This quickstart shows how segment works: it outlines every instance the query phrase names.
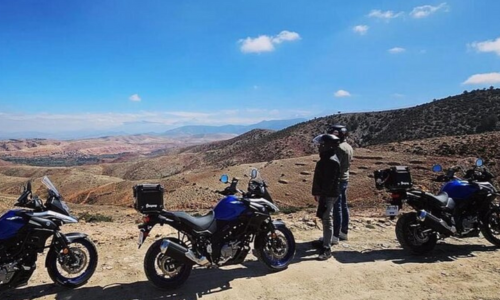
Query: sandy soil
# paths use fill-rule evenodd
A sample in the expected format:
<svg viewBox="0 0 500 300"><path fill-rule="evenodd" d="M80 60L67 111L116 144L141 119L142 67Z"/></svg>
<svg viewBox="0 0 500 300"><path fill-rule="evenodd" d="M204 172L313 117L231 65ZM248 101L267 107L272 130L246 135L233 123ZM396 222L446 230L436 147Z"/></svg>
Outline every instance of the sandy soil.
<svg viewBox="0 0 500 300"><path fill-rule="evenodd" d="M140 217L134 210L111 207L88 207L78 209L98 211L114 218L112 223L81 223L64 227L65 232L81 231L89 234L96 244L99 252L99 263L95 274L86 285L75 290L69 290L55 286L51 281L43 265L45 254L39 257L37 269L27 286L0 294L1 300L42 299L75 300L100 299L265 299L489 299L500 299L500 252L481 237L462 240L451 238L439 243L431 255L423 257L412 256L400 248L395 238L394 223L380 216L379 212L361 214L357 211L352 219L349 240L333 247L333 259L321 262L316 260L317 253L308 244L320 235L320 230L313 225L312 213L302 212L282 217L293 230L297 243L297 254L288 269L277 273L270 273L264 265L251 256L241 265L223 267L219 269L194 269L186 284L174 292L156 289L147 281L142 266L145 252L154 239L166 235L170 232L166 227L153 228L152 236L141 249L137 250L136 241L137 231L136 222Z"/></svg>

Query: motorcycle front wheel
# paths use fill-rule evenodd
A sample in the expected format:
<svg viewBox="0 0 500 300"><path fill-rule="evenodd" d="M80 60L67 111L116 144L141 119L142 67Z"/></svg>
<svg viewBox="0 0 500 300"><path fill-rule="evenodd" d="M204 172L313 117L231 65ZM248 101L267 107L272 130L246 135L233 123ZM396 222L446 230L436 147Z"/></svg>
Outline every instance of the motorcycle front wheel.
<svg viewBox="0 0 500 300"><path fill-rule="evenodd" d="M428 234L423 231L427 229L417 220L417 215L414 211L410 213L406 213L400 216L396 224L396 237L403 249L410 251L414 254L421 255L431 251L435 246L437 242L437 235L434 233Z"/></svg>
<svg viewBox="0 0 500 300"><path fill-rule="evenodd" d="M71 288L75 288L84 285L92 276L96 269L98 260L98 256L96 248L92 241L87 238L78 238L68 245L69 249L69 253L65 254L56 250L52 247L47 254L46 263L47 271L52 280L58 285Z"/></svg>
<svg viewBox="0 0 500 300"><path fill-rule="evenodd" d="M257 256L271 271L280 271L286 269L291 262L295 255L296 245L294 237L291 231L283 225L276 227L274 232L268 232L257 237L255 247Z"/></svg>
<svg viewBox="0 0 500 300"><path fill-rule="evenodd" d="M181 262L161 253L160 246L162 242L161 239L154 242L149 248L144 259L144 267L145 273L149 281L155 286L162 289L174 289L182 285L189 277L192 269L192 265ZM186 247L186 245L179 240L174 238L168 238L172 241Z"/></svg>
<svg viewBox="0 0 500 300"><path fill-rule="evenodd" d="M496 206L488 210L482 220L481 231L486 240L498 247L500 247L500 207Z"/></svg>

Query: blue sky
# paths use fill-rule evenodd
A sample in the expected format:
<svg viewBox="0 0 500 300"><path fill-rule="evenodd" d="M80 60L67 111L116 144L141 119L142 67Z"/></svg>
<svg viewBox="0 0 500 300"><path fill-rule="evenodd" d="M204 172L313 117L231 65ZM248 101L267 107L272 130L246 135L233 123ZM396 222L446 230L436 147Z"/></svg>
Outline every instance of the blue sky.
<svg viewBox="0 0 500 300"><path fill-rule="evenodd" d="M259 1L189 1L116 1L0 0L0 132L42 131L47 132L86 130L163 130L189 124L249 124L271 119L308 118L342 112L373 111L413 106L468 90L500 85L500 1L490 0L322 1Z"/></svg>

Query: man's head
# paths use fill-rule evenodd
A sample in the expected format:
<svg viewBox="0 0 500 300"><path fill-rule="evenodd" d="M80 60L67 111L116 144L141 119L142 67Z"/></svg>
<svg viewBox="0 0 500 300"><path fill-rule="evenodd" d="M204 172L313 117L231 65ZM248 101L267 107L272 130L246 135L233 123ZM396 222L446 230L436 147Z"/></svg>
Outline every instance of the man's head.
<svg viewBox="0 0 500 300"><path fill-rule="evenodd" d="M344 141L346 138L348 134L348 133L347 129L345 125L336 124L331 127L330 128L327 132L329 134L335 135L336 136L342 141Z"/></svg>
<svg viewBox="0 0 500 300"><path fill-rule="evenodd" d="M320 153L327 152L325 151L335 150L338 146L340 142L340 138L332 134L322 134L317 136L313 139L313 143L318 146L318 149Z"/></svg>

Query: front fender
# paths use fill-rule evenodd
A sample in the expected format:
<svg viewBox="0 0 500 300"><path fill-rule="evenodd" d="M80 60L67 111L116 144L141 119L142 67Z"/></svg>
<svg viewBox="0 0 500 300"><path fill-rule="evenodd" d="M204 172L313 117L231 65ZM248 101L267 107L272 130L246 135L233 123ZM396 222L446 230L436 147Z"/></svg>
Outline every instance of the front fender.
<svg viewBox="0 0 500 300"><path fill-rule="evenodd" d="M86 238L88 235L84 233L76 232L72 233L64 234L63 235L66 239L67 243L70 244L77 239L82 238Z"/></svg>

